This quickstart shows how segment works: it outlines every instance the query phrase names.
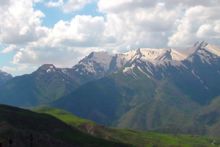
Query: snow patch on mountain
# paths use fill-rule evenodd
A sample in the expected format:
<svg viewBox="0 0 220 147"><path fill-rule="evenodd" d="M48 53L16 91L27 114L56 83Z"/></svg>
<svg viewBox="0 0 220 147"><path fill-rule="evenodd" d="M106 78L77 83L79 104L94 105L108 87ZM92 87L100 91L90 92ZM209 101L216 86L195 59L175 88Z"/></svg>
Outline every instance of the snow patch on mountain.
<svg viewBox="0 0 220 147"><path fill-rule="evenodd" d="M173 49L171 49L171 55L173 60L178 61L182 61L186 59L187 57L187 55L183 53L177 51Z"/></svg>
<svg viewBox="0 0 220 147"><path fill-rule="evenodd" d="M190 55L189 56L187 59L188 61L192 62L198 58L200 59L202 63L205 63L212 64L212 62L216 59L220 57L220 49L217 47L213 45L211 45L203 41L204 42L197 42L192 49L195 51Z"/></svg>
<svg viewBox="0 0 220 147"><path fill-rule="evenodd" d="M43 74L46 73L57 72L59 69L54 66L53 64L43 64L45 65L40 66L35 73Z"/></svg>
<svg viewBox="0 0 220 147"><path fill-rule="evenodd" d="M154 64L163 64L164 62L171 61L178 61L176 62L183 61L187 57L186 55L177 51L173 49L162 49L144 48L140 48L135 51L130 51L126 53L125 52L126 57L131 57L130 58L126 58L127 60L127 61L131 62L136 60L138 59L146 62L150 62Z"/></svg>
<svg viewBox="0 0 220 147"><path fill-rule="evenodd" d="M85 67L89 68L93 66L93 62L97 63L98 64L106 71L109 69L110 63L112 59L113 55L111 55L107 52L103 52L105 51L101 52L93 52L88 56L84 58L84 59L79 62L79 64L81 64L85 65L86 62L89 65ZM94 72L93 70L95 69L93 68L94 69L87 69L92 71L90 72Z"/></svg>
<svg viewBox="0 0 220 147"><path fill-rule="evenodd" d="M125 67L123 70L123 73L126 75L130 75L131 76L135 79L139 78L138 77L134 70L136 66L137 65L133 64L129 67Z"/></svg>
<svg viewBox="0 0 220 147"><path fill-rule="evenodd" d="M153 76L158 75L158 72L162 72L169 68L180 70L188 70L189 67L185 64L185 60L191 61L195 59L195 55L200 58L202 62L211 64L212 60L216 58L220 55L220 49L217 47L209 44L205 42L197 42L193 47L194 52L189 54L184 53L178 50L173 49L159 48L140 48L135 50L131 50L124 53L115 54L111 54L105 51L99 52L93 52L84 58L77 64L73 67L71 72L69 72L70 76L72 74L80 76L83 78L90 77L100 78L108 74L116 72L121 71L125 74L130 74L135 77L135 73L134 67L137 67L140 71L149 76Z"/></svg>
<svg viewBox="0 0 220 147"><path fill-rule="evenodd" d="M116 67L119 68L123 67L123 66L135 56L136 52L136 50L132 50L124 53L114 55L116 56Z"/></svg>
<svg viewBox="0 0 220 147"><path fill-rule="evenodd" d="M139 71L145 75L150 79L151 79L151 76L147 73L142 70L141 67L137 66L139 67L137 67Z"/></svg>

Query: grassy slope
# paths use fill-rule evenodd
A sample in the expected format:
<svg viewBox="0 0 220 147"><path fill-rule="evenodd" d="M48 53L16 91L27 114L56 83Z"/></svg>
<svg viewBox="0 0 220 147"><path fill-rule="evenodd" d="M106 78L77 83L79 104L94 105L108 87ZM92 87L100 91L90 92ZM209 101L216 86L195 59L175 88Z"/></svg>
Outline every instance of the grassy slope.
<svg viewBox="0 0 220 147"><path fill-rule="evenodd" d="M60 109L45 107L44 106L36 109L34 109L34 111L39 112L45 113L53 116L63 121L68 124L73 125L75 126L73 127L78 127L82 124L88 123L87 124L95 125L95 123L91 121L78 117L66 111Z"/></svg>
<svg viewBox="0 0 220 147"><path fill-rule="evenodd" d="M110 140L118 141L131 144L139 147L146 146L164 146L162 147L171 146L177 146L190 147L199 146L197 147L206 146L219 146L220 144L220 140L212 139L204 137L195 136L187 135L178 135L164 134L153 132L140 132L131 130L121 129L116 129L108 128L101 126L97 125L94 123L90 121L83 119L82 119L62 110L50 108L41 108L36 111L43 113L49 114L63 121L72 126L80 128L81 130L91 134L95 136L101 137Z"/></svg>
<svg viewBox="0 0 220 147"><path fill-rule="evenodd" d="M4 143L7 142L8 138L12 138L18 144L17 147L25 147L29 139L29 135L33 133L34 140L40 140L37 143L38 145L43 147L48 145L60 143L60 145L53 147L68 146L91 146L98 147L103 145L111 147L114 146L125 146L122 144L109 141L103 139L97 138L72 127L63 122L56 118L50 115L44 114L35 113L27 110L17 108L4 105L0 105L0 141Z"/></svg>

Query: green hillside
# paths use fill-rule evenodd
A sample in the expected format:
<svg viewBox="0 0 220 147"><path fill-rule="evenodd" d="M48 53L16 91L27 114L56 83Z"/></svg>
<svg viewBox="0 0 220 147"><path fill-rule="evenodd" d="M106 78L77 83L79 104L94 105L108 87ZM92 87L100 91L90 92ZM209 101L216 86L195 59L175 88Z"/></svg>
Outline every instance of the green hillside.
<svg viewBox="0 0 220 147"><path fill-rule="evenodd" d="M103 146L112 147L119 146L117 147L128 146L123 144L105 140L97 138L88 134L84 133L77 129L66 124L52 116L45 114L41 114L22 109L17 108L3 105L0 105L0 143L4 146L23 147L37 146L38 147L79 147L77 146L84 147L98 147Z"/></svg>
<svg viewBox="0 0 220 147"><path fill-rule="evenodd" d="M177 135L165 134L153 132L140 132L131 130L123 129L117 129L109 128L95 124L95 123L88 120L82 119L71 114L71 113L61 110L52 108L48 108L44 107L36 110L37 112L49 114L67 123L68 124L78 128L81 130L94 136L104 138L112 141L116 141L131 144L138 147L145 147L151 146L168 147L172 146L185 147L193 147L197 146L199 147L203 146L206 147L219 146L220 144L220 140L218 140L214 138L210 138L197 136L187 135Z"/></svg>
<svg viewBox="0 0 220 147"><path fill-rule="evenodd" d="M40 113L43 113L51 115L61 120L70 125L73 125L74 127L78 127L83 124L96 125L96 123L76 116L71 113L68 112L60 109L54 108L43 106L44 107L40 107L33 110Z"/></svg>

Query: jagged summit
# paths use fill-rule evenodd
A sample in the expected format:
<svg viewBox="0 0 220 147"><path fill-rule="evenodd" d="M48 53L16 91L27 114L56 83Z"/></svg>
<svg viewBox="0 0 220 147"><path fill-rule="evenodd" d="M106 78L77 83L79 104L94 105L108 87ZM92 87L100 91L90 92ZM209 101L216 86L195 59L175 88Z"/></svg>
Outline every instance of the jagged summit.
<svg viewBox="0 0 220 147"><path fill-rule="evenodd" d="M140 49L137 49L135 57L138 58L145 60L153 61L154 60L163 60L163 56L169 55L169 50L161 49L144 48L138 48Z"/></svg>
<svg viewBox="0 0 220 147"><path fill-rule="evenodd" d="M203 41L199 42L201 41L197 41L194 45L195 48L198 49L204 48L209 44L207 42Z"/></svg>
<svg viewBox="0 0 220 147"><path fill-rule="evenodd" d="M196 42L193 47L194 51L194 53L202 52L201 51L201 50L205 50L215 55L220 56L220 48L214 45L208 43L204 41L200 41L202 42Z"/></svg>
<svg viewBox="0 0 220 147"><path fill-rule="evenodd" d="M128 51L123 53L115 54L114 55L107 52L101 51L103 52L93 52L84 58L77 64L73 67L73 70L80 75L96 75L97 77L101 77L110 72L115 72L119 70L120 69L128 68L130 65L132 68L132 64L135 63L141 62L149 66L167 66L168 64L172 64L173 66L177 66L181 65L183 60L188 60L197 52L202 52L202 50L219 55L220 55L219 49L216 47L214 47L207 43L203 41L204 42L198 42L194 44L193 49L194 47L194 52L190 54L186 54L178 50L177 50L170 48L140 48L133 50ZM212 58L205 55L203 55L205 59L206 58ZM150 67L152 71L154 67Z"/></svg>
<svg viewBox="0 0 220 147"><path fill-rule="evenodd" d="M57 68L52 64L45 64L41 66L37 69L36 73L37 72L47 72L48 73L57 71Z"/></svg>
<svg viewBox="0 0 220 147"><path fill-rule="evenodd" d="M191 62L194 60L200 59L203 63L204 62L210 63L214 61L215 59L220 57L220 48L214 45L212 45L204 41L200 41L202 42L196 42L193 47L193 49L192 47L193 53L188 56L187 60Z"/></svg>
<svg viewBox="0 0 220 147"><path fill-rule="evenodd" d="M185 59L186 57L186 55L173 49L162 49L144 48L138 48L140 49L130 51L122 54L120 55L128 61L139 59L143 61L147 61L152 63L156 63L160 62L160 63L164 61L181 61Z"/></svg>
<svg viewBox="0 0 220 147"><path fill-rule="evenodd" d="M159 48L139 48L136 50L132 50L125 53L120 54L121 60L123 60L123 62L133 61L138 59L144 61L150 62L154 64L160 63L158 64L160 64L167 61L176 63L176 61L179 62L189 59L191 60L192 57L196 55L196 56L200 56L203 60L211 60L220 56L220 48L214 45L212 45L204 41L200 41L202 42L197 42L192 46L193 51L192 53L186 54L174 49Z"/></svg>
<svg viewBox="0 0 220 147"><path fill-rule="evenodd" d="M73 67L74 72L78 74L83 76L84 75L88 75L99 76L97 77L102 76L109 70L110 66L113 56L107 52L103 51L99 52L93 52L91 53L80 61L79 62L79 63L74 66Z"/></svg>
<svg viewBox="0 0 220 147"><path fill-rule="evenodd" d="M108 52L102 51L100 52L93 52L91 53L79 62L79 64L82 64L83 66L84 63L91 64L94 62L99 64L105 71L108 70L108 69L110 65L110 63L112 59L113 55L109 54Z"/></svg>

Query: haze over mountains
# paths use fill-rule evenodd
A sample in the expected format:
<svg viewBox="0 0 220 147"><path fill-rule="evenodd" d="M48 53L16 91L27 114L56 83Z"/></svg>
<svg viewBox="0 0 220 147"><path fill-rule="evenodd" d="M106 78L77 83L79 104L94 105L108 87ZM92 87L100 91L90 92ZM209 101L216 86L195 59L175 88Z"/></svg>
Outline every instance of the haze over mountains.
<svg viewBox="0 0 220 147"><path fill-rule="evenodd" d="M79 116L90 119L99 123L112 126L144 130L160 130L168 132L173 131L187 133L220 135L215 129L220 127L220 114L218 110L220 105L215 103L219 101L220 91L220 48L209 44L205 42L198 42L191 49L193 52L189 54L184 54L173 49L162 49L142 48L124 53L112 55L106 52L93 52L80 61L80 62L71 68L58 68L50 64L43 65L37 70L31 74L15 77L11 79L2 80L0 79L4 84L0 86L0 102L6 104L22 107L29 107L43 105L49 105L61 108L69 111Z"/></svg>

